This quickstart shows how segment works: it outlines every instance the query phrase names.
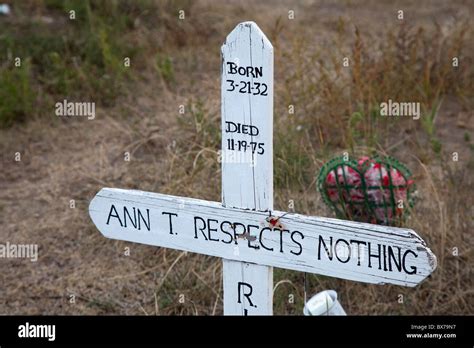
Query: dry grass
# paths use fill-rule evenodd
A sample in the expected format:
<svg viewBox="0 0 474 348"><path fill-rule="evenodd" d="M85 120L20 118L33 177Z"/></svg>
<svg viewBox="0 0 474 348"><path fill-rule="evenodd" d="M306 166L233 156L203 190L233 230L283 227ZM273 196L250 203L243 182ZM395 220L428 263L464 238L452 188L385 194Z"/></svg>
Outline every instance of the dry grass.
<svg viewBox="0 0 474 348"><path fill-rule="evenodd" d="M420 199L407 225L421 234L438 258L438 267L432 277L416 288L370 285L307 274L307 295L329 288L337 290L343 305L349 314L469 314L474 312L473 231L473 104L472 31L465 20L474 14L472 3L458 2L353 2L237 2L216 3L204 2L152 3L161 14L133 12L139 22L127 30L126 40L140 48L111 105L98 107L96 120L56 118L52 104L46 104L32 117L0 131L2 155L0 178L0 243L39 243L39 261L1 259L0 314L222 314L222 284L220 259L106 239L94 227L87 213L89 201L102 186L132 188L219 201L220 169L216 154L220 146L220 46L225 36L240 20L255 20L275 45L275 209L287 210L288 200L294 200L297 213L332 216L316 191L315 178L323 162L336 154L387 153L404 161L415 175ZM275 314L302 314L305 279L303 273L275 269ZM383 119L378 115L377 104L386 99L420 101L424 109L422 119ZM32 1L22 13L49 13L43 3ZM38 92L36 102L41 103L41 94L54 101L57 97L33 83ZM186 21L178 22L173 11L181 6L186 10ZM450 65L453 54L462 58L458 70ZM395 19L398 8L406 12L403 24ZM343 56L350 57L351 68L342 67ZM296 20L287 20L288 9L295 10ZM12 160L16 151L22 153L22 162ZM125 151L131 152L131 162L123 161ZM459 152L459 162L452 161L452 152ZM289 104L295 105L295 114L288 114ZM76 200L76 209L69 209L70 199ZM185 114L178 113L180 104L185 106ZM453 256L453 247L459 248L459 256ZM70 303L70 294L77 296L74 304ZM130 248L130 256L123 255L126 247ZM404 295L404 303L398 303L399 295Z"/></svg>

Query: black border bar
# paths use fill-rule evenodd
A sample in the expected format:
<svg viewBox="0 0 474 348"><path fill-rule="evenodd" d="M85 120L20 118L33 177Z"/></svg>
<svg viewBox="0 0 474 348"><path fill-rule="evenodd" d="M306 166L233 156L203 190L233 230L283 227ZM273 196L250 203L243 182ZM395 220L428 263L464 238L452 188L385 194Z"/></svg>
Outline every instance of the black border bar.
<svg viewBox="0 0 474 348"><path fill-rule="evenodd" d="M258 317L185 317L169 316L163 317L147 316L0 316L0 348L6 348L19 345L50 346L69 344L127 345L134 346L140 345L183 344L193 345L204 344L223 344L230 343L242 345L255 344L287 344L291 346L300 343L307 343L314 347L320 344L343 344L348 345L363 344L386 345L394 344L425 345L430 346L441 345L474 347L474 316L468 316L333 316L320 317L288 316ZM27 323L37 325L55 325L55 341L50 341L46 338L19 338L19 327ZM408 335L422 335L419 337L408 337Z"/></svg>

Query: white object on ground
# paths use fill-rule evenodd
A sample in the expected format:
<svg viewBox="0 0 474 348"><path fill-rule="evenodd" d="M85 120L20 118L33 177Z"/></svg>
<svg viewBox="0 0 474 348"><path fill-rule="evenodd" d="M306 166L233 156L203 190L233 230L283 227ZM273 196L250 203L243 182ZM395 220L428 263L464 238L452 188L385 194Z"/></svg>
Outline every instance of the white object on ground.
<svg viewBox="0 0 474 348"><path fill-rule="evenodd" d="M303 313L307 316L330 315L347 315L338 300L336 291L332 290L327 290L318 293L311 298L305 305Z"/></svg>
<svg viewBox="0 0 474 348"><path fill-rule="evenodd" d="M9 15L11 13L10 8L11 7L7 4L0 4L0 14L7 15Z"/></svg>

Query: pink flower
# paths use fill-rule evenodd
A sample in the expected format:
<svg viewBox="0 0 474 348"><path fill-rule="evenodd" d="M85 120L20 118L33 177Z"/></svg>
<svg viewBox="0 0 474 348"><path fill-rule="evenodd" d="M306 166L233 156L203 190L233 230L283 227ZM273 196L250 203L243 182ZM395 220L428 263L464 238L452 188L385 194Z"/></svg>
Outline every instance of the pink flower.
<svg viewBox="0 0 474 348"><path fill-rule="evenodd" d="M390 167L384 161L369 158L368 156L362 156L357 162L357 169L349 164L337 165L326 175L324 184L327 197L339 211L344 212L347 218L366 222L390 224L393 219L401 217L408 202L407 194L411 185L413 184L413 180L407 180L399 169L392 164Z"/></svg>

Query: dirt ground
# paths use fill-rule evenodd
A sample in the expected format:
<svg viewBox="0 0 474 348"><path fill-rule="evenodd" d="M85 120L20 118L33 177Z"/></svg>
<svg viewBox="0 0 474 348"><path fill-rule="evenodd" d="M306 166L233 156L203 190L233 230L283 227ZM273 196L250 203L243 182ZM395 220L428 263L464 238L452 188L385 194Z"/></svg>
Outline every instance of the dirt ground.
<svg viewBox="0 0 474 348"><path fill-rule="evenodd" d="M323 52L333 47L341 20L351 34L356 26L364 36L365 49L376 51L376 44L397 22L397 11L403 8L406 21L430 31L438 24L445 32L473 14L474 6L470 1L363 1L276 1L262 2L238 1L220 2L200 1L188 13L189 22L209 23L209 28L194 34L182 26L170 40L178 42L166 51L173 59L174 83L169 84L146 67L133 70L124 95L119 96L112 107L97 107L96 119L76 118L57 118L51 105L51 115L33 118L0 131L1 162L0 181L0 243L39 244L38 262L22 259L0 259L0 314L31 314L222 315L222 275L220 259L161 248L105 239L94 226L88 215L88 203L102 187L130 188L219 201L220 169L214 152L219 149L219 140L210 137L211 129L220 127L220 45L238 22L255 20L275 45L275 127L280 126L290 97L287 80L297 72L296 55L288 57L302 39L312 51ZM431 150L425 133L418 127L380 142L380 149L407 164L414 174L421 199L407 224L422 236L438 258L438 268L430 278L416 288L371 285L309 275L308 295L327 289L335 289L348 314L473 314L474 308L472 172L474 168L472 142L474 119L471 109L473 99L471 90L462 97L454 93L446 93L437 116L435 135L443 147L437 155ZM323 162L344 149L346 144L327 133L324 147L315 142L316 152L307 156L307 171L314 175L287 185L283 179L275 185L275 208L285 210L289 199L296 200L296 212L313 215L335 216L323 203L313 181ZM275 269L275 314L302 314L304 293L303 273ZM199 112L199 103L203 103L210 134L196 134L193 122ZM300 103L329 103L325 99L296 101L295 108L306 109ZM274 161L278 170L287 170L284 156ZM472 47L468 47L465 59L472 65ZM342 52L352 52L344 41L340 41ZM288 10L295 10L295 20L288 20ZM311 114L298 120L304 127ZM459 152L459 161L452 161L452 152ZM179 105L185 105L185 116L179 114ZM124 161L125 152L130 152L131 161ZM18 151L22 161L14 161ZM205 147L210 153L199 153ZM295 302L287 300L294 294Z"/></svg>

